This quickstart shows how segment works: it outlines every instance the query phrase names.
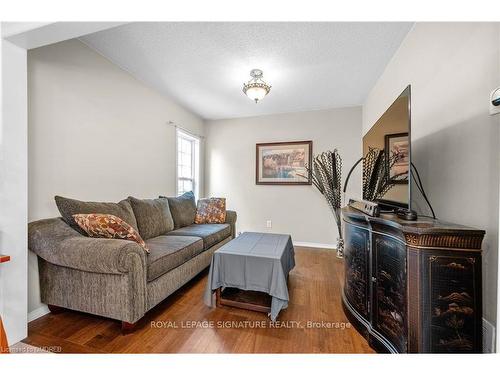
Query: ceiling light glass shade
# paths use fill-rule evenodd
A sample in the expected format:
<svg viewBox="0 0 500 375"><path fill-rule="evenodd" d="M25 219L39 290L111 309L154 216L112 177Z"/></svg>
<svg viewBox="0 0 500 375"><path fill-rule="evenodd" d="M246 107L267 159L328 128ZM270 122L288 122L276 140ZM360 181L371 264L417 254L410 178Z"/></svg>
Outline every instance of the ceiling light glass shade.
<svg viewBox="0 0 500 375"><path fill-rule="evenodd" d="M244 84L243 88L243 92L252 100L256 103L261 100L270 92L271 86L264 82L262 78L264 73L258 69L254 69L250 72L251 80Z"/></svg>
<svg viewBox="0 0 500 375"><path fill-rule="evenodd" d="M264 88L264 87L248 85L244 91L246 95L257 103L257 102L265 97L269 91Z"/></svg>

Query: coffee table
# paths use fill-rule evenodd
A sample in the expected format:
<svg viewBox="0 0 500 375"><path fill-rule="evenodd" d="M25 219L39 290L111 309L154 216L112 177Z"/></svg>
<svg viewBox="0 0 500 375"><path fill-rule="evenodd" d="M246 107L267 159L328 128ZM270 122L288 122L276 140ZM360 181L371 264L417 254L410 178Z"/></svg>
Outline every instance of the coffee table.
<svg viewBox="0 0 500 375"><path fill-rule="evenodd" d="M216 291L216 306L223 305L249 309L268 313L272 320L275 321L280 311L288 306L289 297L287 283L289 272L295 267L294 250L290 235L252 232L245 232L214 252L212 259L205 296L205 303L210 306L214 306L212 295Z"/></svg>

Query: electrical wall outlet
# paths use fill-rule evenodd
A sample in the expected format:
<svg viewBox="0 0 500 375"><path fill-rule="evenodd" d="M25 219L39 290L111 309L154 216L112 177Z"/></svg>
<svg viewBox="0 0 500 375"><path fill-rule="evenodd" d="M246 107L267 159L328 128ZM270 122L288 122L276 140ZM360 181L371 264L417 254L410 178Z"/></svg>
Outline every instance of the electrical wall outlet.
<svg viewBox="0 0 500 375"><path fill-rule="evenodd" d="M266 223L266 227L268 228L272 228L272 220L267 220Z"/></svg>

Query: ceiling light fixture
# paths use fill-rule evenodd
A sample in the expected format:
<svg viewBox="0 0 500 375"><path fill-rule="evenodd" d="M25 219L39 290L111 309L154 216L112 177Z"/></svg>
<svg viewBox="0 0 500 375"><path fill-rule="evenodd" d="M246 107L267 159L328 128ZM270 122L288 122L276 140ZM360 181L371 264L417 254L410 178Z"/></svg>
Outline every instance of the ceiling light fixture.
<svg viewBox="0 0 500 375"><path fill-rule="evenodd" d="M258 69L252 69L250 72L251 79L246 83L244 83L243 87L243 91L249 98L253 100L257 103L261 100L270 92L271 86L262 80L263 74L262 70Z"/></svg>

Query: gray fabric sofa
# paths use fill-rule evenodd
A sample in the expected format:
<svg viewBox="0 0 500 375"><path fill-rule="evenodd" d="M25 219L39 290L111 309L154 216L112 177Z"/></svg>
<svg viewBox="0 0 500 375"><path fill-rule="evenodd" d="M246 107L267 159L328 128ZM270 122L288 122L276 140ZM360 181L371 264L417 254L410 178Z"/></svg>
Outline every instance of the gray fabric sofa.
<svg viewBox="0 0 500 375"><path fill-rule="evenodd" d="M64 211L60 209L63 217L35 221L28 224L28 246L38 257L41 299L45 303L53 310L60 307L89 313L122 321L122 327L130 329L145 313L177 290L209 265L214 251L235 237L236 211L227 211L225 224L193 224L191 220L187 220L178 201L172 201L170 210L176 227L164 234L144 240L150 251L147 255L138 243L126 240L93 238L88 237L69 224L64 218Z"/></svg>

